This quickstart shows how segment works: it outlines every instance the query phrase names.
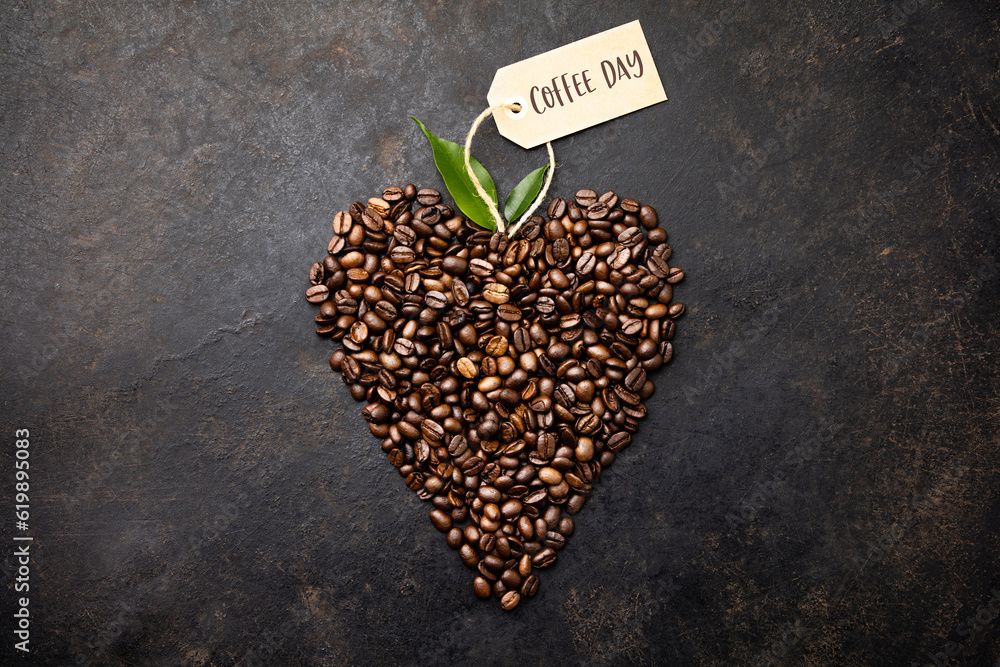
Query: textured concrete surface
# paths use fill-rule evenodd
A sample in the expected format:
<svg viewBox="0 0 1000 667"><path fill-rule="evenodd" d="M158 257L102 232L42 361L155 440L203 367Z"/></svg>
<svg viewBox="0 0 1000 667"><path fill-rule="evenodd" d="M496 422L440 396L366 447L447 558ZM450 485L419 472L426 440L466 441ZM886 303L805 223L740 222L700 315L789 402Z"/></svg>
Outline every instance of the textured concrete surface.
<svg viewBox="0 0 1000 667"><path fill-rule="evenodd" d="M923 665L948 648L968 665L994 665L1000 657L1000 623L987 608L1000 576L998 296L999 10L976 1L842 2L316 3L279 3L0 2L0 243L3 502L13 514L14 429L31 433L31 655L13 655L13 518L0 521L4 552L0 654L5 664L182 665L280 664L684 665ZM509 614L472 598L469 573L425 518L427 510L387 464L340 380L326 366L330 343L312 334L313 309L303 300L307 268L324 250L334 212L391 184L441 185L425 141L408 116L417 115L440 135L457 140L481 108L496 68L638 17L642 23L671 101L558 141L555 192L607 188L657 206L687 279L676 292L688 307L646 422L580 514L576 533L536 598ZM475 149L504 192L544 160L544 150L523 152L486 125Z"/></svg>

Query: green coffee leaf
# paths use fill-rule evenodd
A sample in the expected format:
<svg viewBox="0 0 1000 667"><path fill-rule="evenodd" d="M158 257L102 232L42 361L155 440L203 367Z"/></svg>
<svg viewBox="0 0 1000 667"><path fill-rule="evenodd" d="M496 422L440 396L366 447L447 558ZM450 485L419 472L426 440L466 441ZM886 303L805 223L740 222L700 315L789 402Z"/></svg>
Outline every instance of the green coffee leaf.
<svg viewBox="0 0 1000 667"><path fill-rule="evenodd" d="M524 213L537 196L542 186L546 169L550 165L546 165L529 173L509 194L505 203L504 216L509 223L513 225Z"/></svg>
<svg viewBox="0 0 1000 667"><path fill-rule="evenodd" d="M418 119L411 116L427 137L431 145L435 164L444 181L447 188L459 209L470 219L478 225L492 231L496 229L496 222L484 200L479 196L466 170L464 160L464 148L456 143L437 137ZM495 186L490 174L473 156L470 160L472 168L484 189L497 206L498 200Z"/></svg>

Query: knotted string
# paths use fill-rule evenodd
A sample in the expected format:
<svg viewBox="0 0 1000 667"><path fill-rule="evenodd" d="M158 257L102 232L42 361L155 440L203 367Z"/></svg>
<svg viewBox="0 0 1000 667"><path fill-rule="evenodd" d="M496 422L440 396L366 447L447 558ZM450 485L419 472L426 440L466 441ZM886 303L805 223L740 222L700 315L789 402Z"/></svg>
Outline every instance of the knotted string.
<svg viewBox="0 0 1000 667"><path fill-rule="evenodd" d="M502 103L490 107L483 111L475 120L467 136L464 148L464 161L467 172L479 196L486 204L497 225L497 229L502 232L507 230L506 224L496 205L486 191L472 168L471 161L471 147L472 139L482 122L495 111L501 109L510 109L519 112L521 105L514 103ZM521 224L531 217L534 212L545 198L553 177L555 166L554 152L550 142L546 142L549 159L549 168L546 173L546 179L541 190L529 208L510 228L508 235L512 237Z"/></svg>

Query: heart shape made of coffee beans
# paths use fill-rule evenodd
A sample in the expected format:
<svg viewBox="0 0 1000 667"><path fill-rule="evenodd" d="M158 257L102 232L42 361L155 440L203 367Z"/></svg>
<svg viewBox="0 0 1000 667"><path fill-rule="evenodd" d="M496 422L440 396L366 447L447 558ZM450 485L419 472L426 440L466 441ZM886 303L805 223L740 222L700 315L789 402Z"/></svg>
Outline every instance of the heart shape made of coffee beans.
<svg viewBox="0 0 1000 667"><path fill-rule="evenodd" d="M673 302L673 289L685 273L667 264L672 252L653 208L613 194L580 189L570 202L553 197L544 216L531 217L513 237L480 229L443 202L437 189L396 186L335 216L326 258L311 265L306 300L319 306L316 333L342 343L328 363L342 375L355 399L368 402L361 413L408 487L433 504L429 519L475 573L473 591L479 598L497 597L506 611L538 592L538 570L551 566L574 529L573 519L601 474L629 444L655 385L647 375L672 359L675 321L684 311L684 304Z"/></svg>

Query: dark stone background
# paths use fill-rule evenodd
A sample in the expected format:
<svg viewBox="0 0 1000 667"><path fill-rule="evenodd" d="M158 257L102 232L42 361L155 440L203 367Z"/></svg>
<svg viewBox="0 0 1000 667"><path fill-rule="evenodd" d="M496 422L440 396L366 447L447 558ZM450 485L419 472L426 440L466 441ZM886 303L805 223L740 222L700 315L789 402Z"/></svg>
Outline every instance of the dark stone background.
<svg viewBox="0 0 1000 667"><path fill-rule="evenodd" d="M395 3L225 2L145 3L3 2L0 8L0 148L3 502L12 507L14 429L29 428L31 444L32 654L13 656L13 517L4 519L2 654L13 664L175 665L292 664L649 664L922 665L954 639L965 665L993 665L1000 657L999 623L986 607L1000 581L998 473L998 152L1000 137L998 6L994 3L930 0L901 2L451 3L427 0ZM688 309L641 431L580 513L577 531L536 598L509 614L472 598L471 577L386 461L341 381L326 367L330 344L312 334L314 309L303 300L308 265L323 255L333 213L392 184L441 185L424 138L407 116L416 114L440 135L459 140L481 108L496 68L637 18L642 22L670 101L557 141L556 193L611 189L657 206L687 279L676 292ZM524 153L486 124L475 149L504 192L544 160L544 148ZM992 619L969 637L967 616Z"/></svg>

